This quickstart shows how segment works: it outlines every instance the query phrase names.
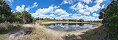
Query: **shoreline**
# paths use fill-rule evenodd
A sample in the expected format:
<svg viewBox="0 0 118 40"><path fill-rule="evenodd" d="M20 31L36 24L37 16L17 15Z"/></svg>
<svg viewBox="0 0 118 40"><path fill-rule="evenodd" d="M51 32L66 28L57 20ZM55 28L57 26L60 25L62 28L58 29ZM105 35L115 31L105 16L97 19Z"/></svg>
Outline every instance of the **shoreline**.
<svg viewBox="0 0 118 40"><path fill-rule="evenodd" d="M51 38L53 40L57 40L54 38L59 38L61 40L62 38L63 37L69 35L67 34L73 35L71 34L77 35L81 35L85 34L85 32L92 30L93 30L100 27L100 26L103 24L100 23L96 24L96 26L90 29L81 30L71 31L67 32L63 31L59 31L51 29L46 28L46 26L43 26L39 24L35 24L35 29L36 27L37 31L42 31L46 36L51 35ZM48 40L50 37L49 38L45 38ZM38 32L38 33L42 33L40 32ZM43 35L42 37L44 37ZM40 35L41 35L42 34L40 34ZM41 38L40 37L40 39L41 39ZM37 33L37 32L36 32L36 33Z"/></svg>
<svg viewBox="0 0 118 40"><path fill-rule="evenodd" d="M94 28L81 30L69 31L60 31L46 28L46 26L39 24L41 23L37 23L35 24L24 24L21 26L26 27L33 27L35 29L30 33L32 34L25 35L21 35L22 37L17 37L18 39L25 40L44 40L42 39L49 40L58 40L56 39L61 40L63 40L62 36L63 37L69 35L73 35L71 34L77 35L81 35L85 34L85 32L93 30L100 27L102 24L100 23L93 23L93 25L96 25L92 27ZM56 21L55 23L57 23ZM47 23L48 23L48 22L47 21ZM51 22L50 21L50 23L51 23ZM53 23L53 22L52 21L52 23ZM9 36L10 36L10 35L9 34ZM16 38L16 37L15 36L15 38ZM14 38L13 37L13 39L14 39ZM19 35L19 36L20 36L20 35Z"/></svg>
<svg viewBox="0 0 118 40"><path fill-rule="evenodd" d="M47 22L41 21L43 22L36 22L42 24L47 24L58 23L91 23L89 22L77 22L65 21L45 21Z"/></svg>

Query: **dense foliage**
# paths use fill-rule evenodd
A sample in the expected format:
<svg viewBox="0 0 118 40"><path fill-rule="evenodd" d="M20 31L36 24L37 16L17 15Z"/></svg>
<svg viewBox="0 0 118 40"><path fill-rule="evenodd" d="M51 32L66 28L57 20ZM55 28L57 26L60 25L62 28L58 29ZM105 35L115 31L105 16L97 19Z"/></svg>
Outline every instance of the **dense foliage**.
<svg viewBox="0 0 118 40"><path fill-rule="evenodd" d="M108 5L108 7L106 9L102 10L102 12L100 13L100 18L103 18L103 23L105 27L108 29L111 40L118 40L118 31L117 30L118 30L118 1L112 1L110 5ZM103 17L101 17L102 15ZM103 14L101 15L101 14Z"/></svg>
<svg viewBox="0 0 118 40"><path fill-rule="evenodd" d="M0 22L5 22L5 21L9 22L13 22L26 23L31 23L32 21L32 17L30 13L26 11L20 12L14 12L16 13L11 12L11 9L7 3L4 2L6 1L0 0Z"/></svg>
<svg viewBox="0 0 118 40"><path fill-rule="evenodd" d="M7 3L4 2L6 1L0 1L0 22L8 21L10 19L8 17L12 16L11 15L11 9Z"/></svg>

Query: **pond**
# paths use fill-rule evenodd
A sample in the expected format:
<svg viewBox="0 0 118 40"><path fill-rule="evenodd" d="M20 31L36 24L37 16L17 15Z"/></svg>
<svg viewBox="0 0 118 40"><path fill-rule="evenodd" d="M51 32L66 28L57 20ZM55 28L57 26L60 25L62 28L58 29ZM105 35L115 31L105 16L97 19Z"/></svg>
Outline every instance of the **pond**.
<svg viewBox="0 0 118 40"><path fill-rule="evenodd" d="M56 23L54 24L46 24L48 25L45 24L46 27L50 29L56 30L67 31L82 30L87 29L91 29L93 25L92 24L88 24L76 23Z"/></svg>

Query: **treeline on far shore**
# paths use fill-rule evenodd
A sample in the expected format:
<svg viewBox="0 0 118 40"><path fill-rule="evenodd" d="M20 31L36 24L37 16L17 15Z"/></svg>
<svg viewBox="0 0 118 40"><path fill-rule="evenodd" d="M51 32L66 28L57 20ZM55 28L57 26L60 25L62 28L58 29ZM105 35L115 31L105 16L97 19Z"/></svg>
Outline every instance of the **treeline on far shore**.
<svg viewBox="0 0 118 40"><path fill-rule="evenodd" d="M73 22L102 22L102 20L99 20L95 21L97 20L91 21L93 20L87 21L86 21L83 19L78 19L80 20L74 19L62 19L50 18L42 18L36 17L38 18L33 18L33 21L38 21L36 20L45 21L63 21L68 22L66 21Z"/></svg>

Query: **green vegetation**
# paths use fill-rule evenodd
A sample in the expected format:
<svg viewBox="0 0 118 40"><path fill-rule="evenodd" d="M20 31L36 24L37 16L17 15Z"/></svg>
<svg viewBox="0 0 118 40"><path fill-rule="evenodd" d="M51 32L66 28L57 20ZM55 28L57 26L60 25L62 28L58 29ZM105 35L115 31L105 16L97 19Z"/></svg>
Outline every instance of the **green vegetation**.
<svg viewBox="0 0 118 40"><path fill-rule="evenodd" d="M11 12L11 9L7 3L4 2L6 1L1 0L0 3L0 22L5 22L6 21L12 23L13 22L26 23L31 23L32 21L32 17L30 13L26 11L20 12L14 12L16 13Z"/></svg>
<svg viewBox="0 0 118 40"><path fill-rule="evenodd" d="M21 13L22 12L17 12L13 13L15 16L14 20L15 22L24 23L31 23L33 20L30 13L26 11L24 11Z"/></svg>
<svg viewBox="0 0 118 40"><path fill-rule="evenodd" d="M12 19L8 17L11 17L11 13L12 15L11 10L11 9L7 3L4 2L6 1L0 1L0 22L10 21L8 20Z"/></svg>
<svg viewBox="0 0 118 40"><path fill-rule="evenodd" d="M20 30L21 26L18 24L25 23L30 23L34 20L33 19L30 13L26 11L20 12L11 12L11 8L9 6L4 0L0 0L0 40L5 40L7 38L8 34L8 33Z"/></svg>
<svg viewBox="0 0 118 40"><path fill-rule="evenodd" d="M8 36L6 34L13 31L19 30L20 27L22 27L18 24L14 24L17 23L32 23L32 22L37 20L46 21L65 21L80 22L86 22L82 19L78 20L74 19L67 19L69 20L65 19L59 20L55 19L45 18L33 18L30 13L26 11L20 12L11 12L11 9L7 3L4 2L6 1L0 0L0 40L2 40L6 38ZM103 10L100 14L100 18L101 18L105 19L103 21L104 26L108 28L109 29L110 37L112 40L117 40L118 39L118 35L117 32L118 34L117 28L118 30L118 20L117 22L118 18L118 10L117 12L118 8L118 2L114 2L114 0L108 7L107 9ZM46 34L45 32L44 34L42 29L38 29L38 28L31 34L32 35L28 37L34 38L32 40L37 38L38 39L46 35ZM50 35L48 35L44 38L47 38L48 40L48 37L52 36ZM86 21L89 22L93 22L91 21ZM49 38L50 40L52 39ZM81 25L83 25L82 23ZM41 35L43 36L40 36Z"/></svg>
<svg viewBox="0 0 118 40"><path fill-rule="evenodd" d="M104 8L100 14L100 18L103 18L103 22L104 26L108 29L110 38L112 39L110 40L118 40L118 30L117 32L118 28L118 1L112 1L110 5L108 5L108 6L105 10Z"/></svg>
<svg viewBox="0 0 118 40"><path fill-rule="evenodd" d="M67 21L78 22L84 22L84 20L82 19L77 20L75 19L64 19L60 20L53 18L55 19L47 18L33 18L33 21L39 20L44 21Z"/></svg>

